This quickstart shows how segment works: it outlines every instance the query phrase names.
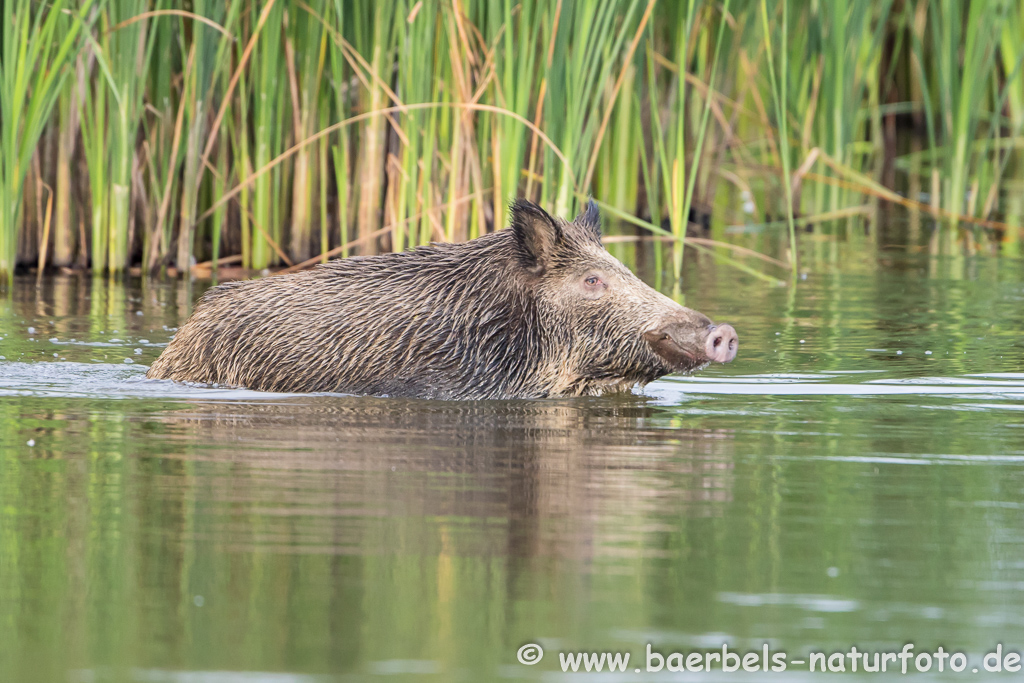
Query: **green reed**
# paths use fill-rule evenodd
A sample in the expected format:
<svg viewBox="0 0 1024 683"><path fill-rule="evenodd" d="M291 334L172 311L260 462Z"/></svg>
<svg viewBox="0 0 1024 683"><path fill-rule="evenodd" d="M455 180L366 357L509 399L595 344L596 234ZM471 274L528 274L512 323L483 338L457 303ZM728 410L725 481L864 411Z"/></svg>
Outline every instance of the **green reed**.
<svg viewBox="0 0 1024 683"><path fill-rule="evenodd" d="M63 1L57 0L48 5L36 5L28 0L18 0L3 6L0 70L0 277L8 279L13 275L17 257L17 242L19 231L24 229L21 213L24 183L32 156L71 69L91 6L88 0L65 16Z"/></svg>
<svg viewBox="0 0 1024 683"><path fill-rule="evenodd" d="M785 192L783 199L788 223L790 247L789 259L792 265L792 275L797 275L797 258L790 172L790 149L787 110L789 91L787 87L787 73L788 0L781 0L782 16L780 24L782 28L780 51L780 77L776 77L774 49L766 0L761 0L761 14L767 64L772 97L775 103L776 121L779 131L781 152L783 185Z"/></svg>
<svg viewBox="0 0 1024 683"><path fill-rule="evenodd" d="M946 247L1016 251L1022 217L1024 97L1024 1L958 2L954 0L731 0L727 2L644 0L450 1L266 0L256 3L195 1L184 10L163 1L108 0L96 6L19 0L4 8L0 121L0 270L9 277L17 266L85 266L97 273L129 269L206 273L226 265L256 271L343 255L405 249L431 241L467 239L503 226L508 200L523 194L566 216L589 195L634 218L630 240L655 238L678 275L684 254L707 249L724 258L728 247L686 242L693 214L710 214L713 240L778 255L795 269L798 255L817 259L839 240L860 240L882 202L941 219ZM54 195L53 229L43 226L49 187ZM762 267L739 252L729 252L738 267ZM798 240L797 224L817 233L807 245ZM917 217L911 240L924 240Z"/></svg>

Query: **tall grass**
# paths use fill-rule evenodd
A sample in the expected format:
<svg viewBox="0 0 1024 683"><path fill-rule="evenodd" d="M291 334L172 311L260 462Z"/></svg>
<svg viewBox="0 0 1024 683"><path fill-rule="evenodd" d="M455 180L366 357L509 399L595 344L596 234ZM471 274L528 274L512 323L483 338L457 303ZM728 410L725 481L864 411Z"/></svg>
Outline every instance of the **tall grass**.
<svg viewBox="0 0 1024 683"><path fill-rule="evenodd" d="M788 0L781 0L780 4L782 11L781 23L780 77L776 78L775 58L774 54L776 50L773 44L768 8L766 0L761 0L761 14L767 64L772 96L775 104L776 122L780 132L780 149L782 164L785 208L789 231L791 250L789 256L794 277L797 272L797 262L791 181L790 176L790 150L787 108L789 93L787 82L788 71L787 67L788 7ZM840 109L837 113L837 118L842 117Z"/></svg>
<svg viewBox="0 0 1024 683"><path fill-rule="evenodd" d="M0 71L0 194L0 276L9 277L13 275L17 254L17 241L20 231L26 229L22 214L24 182L36 145L43 133L63 86L71 71L70 64L74 59L91 3L87 1L76 11L72 9L68 16L64 16L64 2L57 0L47 6L35 6L28 0L18 0L3 5Z"/></svg>
<svg viewBox="0 0 1024 683"><path fill-rule="evenodd" d="M404 249L434 240L464 240L502 227L509 199L525 195L566 216L590 194L632 225L616 241L651 239L677 277L687 253L707 254L743 269L797 268L798 255L814 259L822 245L855 239L867 249L883 245L877 211L894 204L939 220L910 232L908 248L939 235L944 249L1017 252L1023 213L1024 3L1019 0L836 0L680 0L443 0L323 0L195 1L185 10L159 0L13 1L4 5L0 78L0 271L6 279L19 267L87 267L97 274L127 269L207 274L227 265L249 271L307 265L333 256ZM777 259L754 258L749 250L773 253ZM804 228L817 234L805 245Z"/></svg>

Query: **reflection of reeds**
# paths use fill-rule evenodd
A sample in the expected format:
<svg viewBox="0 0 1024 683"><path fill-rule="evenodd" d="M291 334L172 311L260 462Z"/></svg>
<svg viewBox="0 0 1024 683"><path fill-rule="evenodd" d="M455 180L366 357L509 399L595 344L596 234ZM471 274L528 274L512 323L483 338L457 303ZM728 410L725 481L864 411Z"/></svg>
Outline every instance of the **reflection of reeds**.
<svg viewBox="0 0 1024 683"><path fill-rule="evenodd" d="M1024 162L1019 159L1024 123L1024 1L959 3L953 0L728 1L554 0L538 3L491 0L414 1L266 0L254 4L195 1L186 12L129 0L77 6L21 0L5 6L0 86L0 271L10 276L15 266L91 266L94 271L190 269L194 262L235 263L254 271L342 254L404 249L433 240L462 240L501 227L507 200L522 194L566 215L588 195L599 197L645 232L670 238L673 270L679 272L688 223L710 213L712 237L796 262L798 224L817 233L813 250L830 240L864 238L861 229L880 202L901 204L943 220L946 245L1000 243L1011 254L1018 249ZM729 223L748 227L726 237Z"/></svg>

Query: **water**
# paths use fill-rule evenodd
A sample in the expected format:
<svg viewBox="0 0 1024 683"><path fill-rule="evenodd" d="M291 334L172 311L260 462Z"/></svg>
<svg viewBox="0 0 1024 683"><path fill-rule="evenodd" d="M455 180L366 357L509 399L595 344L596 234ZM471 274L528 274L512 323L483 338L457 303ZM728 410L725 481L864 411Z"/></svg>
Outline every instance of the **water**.
<svg viewBox="0 0 1024 683"><path fill-rule="evenodd" d="M538 401L460 402L269 394L145 381L144 374L202 290L173 284L93 284L87 279L19 280L12 300L0 310L0 680L30 681L234 682L576 680L561 671L559 652L630 652L627 673L578 675L587 681L676 680L682 673L646 673L646 646L660 653L771 650L805 662L811 652L899 652L908 641L920 652L962 651L975 669L989 650L1024 651L1024 277L1016 260L941 261L895 258L812 274L792 287L772 287L704 259L689 275L685 302L740 331L740 358L691 378L665 378L635 396ZM726 673L687 673L685 680L783 680L828 677L793 663L785 673ZM539 643L547 654L533 667L517 662L517 649ZM933 669L919 680L949 677Z"/></svg>

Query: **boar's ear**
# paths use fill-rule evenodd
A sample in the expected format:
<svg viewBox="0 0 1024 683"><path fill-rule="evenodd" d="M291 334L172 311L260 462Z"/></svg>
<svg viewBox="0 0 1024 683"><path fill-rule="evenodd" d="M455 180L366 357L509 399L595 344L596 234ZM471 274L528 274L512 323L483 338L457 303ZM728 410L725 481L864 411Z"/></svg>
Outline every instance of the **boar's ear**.
<svg viewBox="0 0 1024 683"><path fill-rule="evenodd" d="M599 209L596 202L591 198L584 209L575 219L574 223L585 230L587 235L596 239L599 245L601 241L601 218Z"/></svg>
<svg viewBox="0 0 1024 683"><path fill-rule="evenodd" d="M558 244L562 239L562 230L557 220L553 218L538 205L523 199L518 199L510 206L510 227L520 248L525 266L538 276L544 272Z"/></svg>

